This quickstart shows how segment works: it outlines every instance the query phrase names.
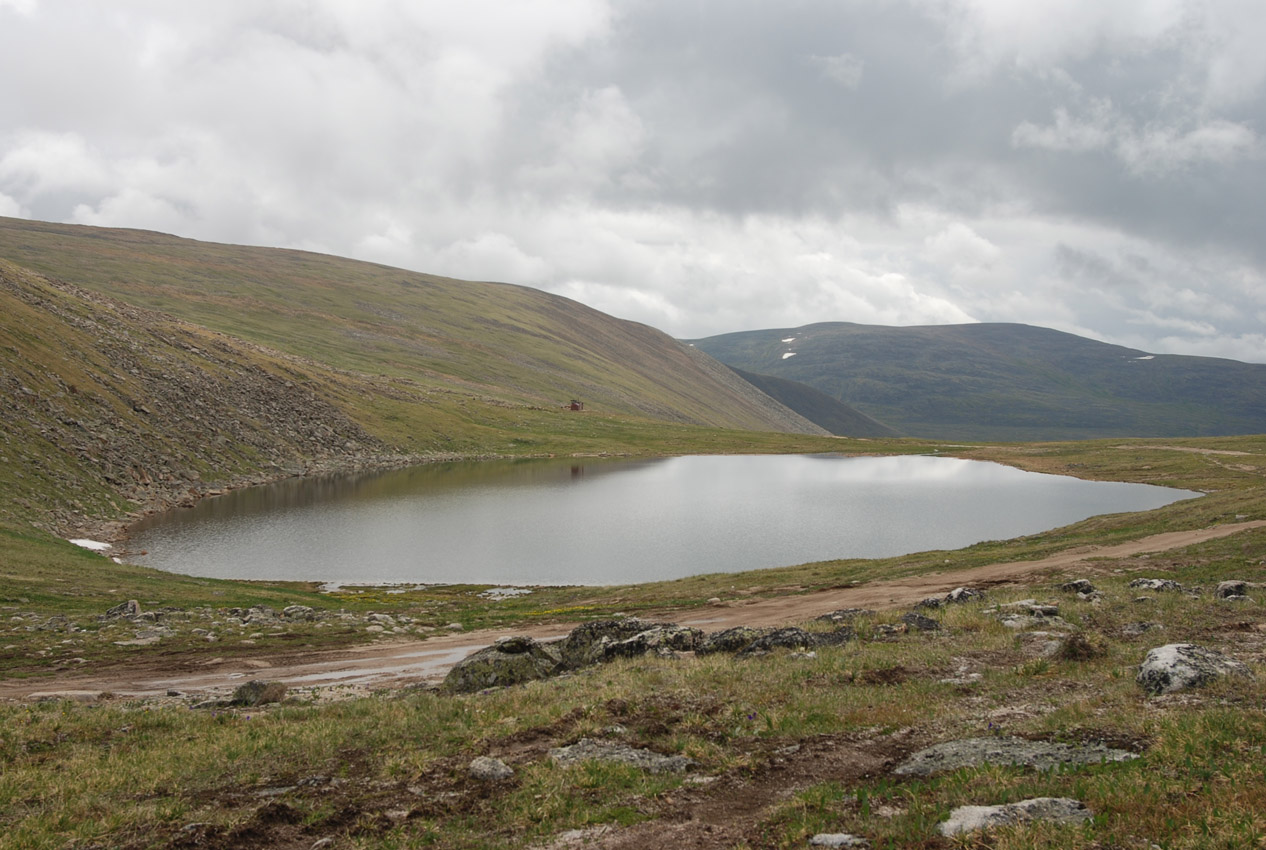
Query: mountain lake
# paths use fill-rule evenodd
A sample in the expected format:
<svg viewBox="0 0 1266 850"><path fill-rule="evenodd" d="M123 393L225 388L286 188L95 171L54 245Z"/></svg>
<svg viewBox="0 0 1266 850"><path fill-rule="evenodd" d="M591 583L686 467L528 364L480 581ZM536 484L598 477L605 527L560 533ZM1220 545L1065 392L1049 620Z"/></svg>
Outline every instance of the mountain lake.
<svg viewBox="0 0 1266 850"><path fill-rule="evenodd" d="M1032 534L1101 514L1149 510L1201 494L1149 485L1093 481L1027 472L994 463L930 456L883 457L730 455L627 460L582 458L429 464L394 471L293 479L205 499L192 508L156 515L132 527L129 549L148 552L133 561L169 571L206 577L381 584L614 585L673 579L702 573L731 572L841 558L879 558Z"/></svg>

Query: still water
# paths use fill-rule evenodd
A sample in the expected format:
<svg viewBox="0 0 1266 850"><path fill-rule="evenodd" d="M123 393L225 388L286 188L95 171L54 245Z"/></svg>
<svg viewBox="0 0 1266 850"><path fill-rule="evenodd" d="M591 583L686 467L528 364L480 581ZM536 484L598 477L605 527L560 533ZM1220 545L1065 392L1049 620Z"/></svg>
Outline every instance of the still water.
<svg viewBox="0 0 1266 850"><path fill-rule="evenodd" d="M582 459L437 464L390 472L293 480L204 500L197 507L152 518L133 529L132 548L149 550L138 562L170 571L208 577L374 583L623 584L853 557L884 557L1034 533L1100 514L1151 509L1199 494L1146 485L1099 482L1025 472L996 464L940 457L700 456L635 461Z"/></svg>

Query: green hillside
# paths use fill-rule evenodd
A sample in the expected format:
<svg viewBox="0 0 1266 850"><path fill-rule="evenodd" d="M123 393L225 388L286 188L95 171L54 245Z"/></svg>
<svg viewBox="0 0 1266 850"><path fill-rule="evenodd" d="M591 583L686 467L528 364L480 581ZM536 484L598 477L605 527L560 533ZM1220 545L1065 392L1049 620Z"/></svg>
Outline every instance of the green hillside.
<svg viewBox="0 0 1266 850"><path fill-rule="evenodd" d="M744 371L735 367L730 367L741 377L771 397L823 428L836 435L862 438L889 437L898 436L897 432L823 392L804 383Z"/></svg>
<svg viewBox="0 0 1266 850"><path fill-rule="evenodd" d="M577 397L591 410L725 428L811 432L819 430L662 332L641 324L616 319L571 300L519 286L461 281L308 252L204 243L151 232L86 227L0 218L0 258L46 275L284 353L357 374L404 378L428 389L453 391L495 402L558 407Z"/></svg>
<svg viewBox="0 0 1266 850"><path fill-rule="evenodd" d="M1212 436L1266 432L1266 366L1214 358L1151 354L1043 328L1014 324L984 324L914 327L871 326L848 323L820 323L793 329L774 329L727 334L693 341L699 349L736 368L806 383L907 435L964 440L1046 440L1130 436Z"/></svg>

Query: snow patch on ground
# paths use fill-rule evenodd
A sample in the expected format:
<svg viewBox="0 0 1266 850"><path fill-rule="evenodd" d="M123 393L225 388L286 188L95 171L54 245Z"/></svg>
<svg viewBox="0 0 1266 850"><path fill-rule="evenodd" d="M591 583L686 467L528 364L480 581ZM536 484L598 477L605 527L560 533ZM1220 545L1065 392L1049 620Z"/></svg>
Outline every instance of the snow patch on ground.
<svg viewBox="0 0 1266 850"><path fill-rule="evenodd" d="M793 337L782 339L781 342L786 343L790 343L795 341L796 337L794 335Z"/></svg>
<svg viewBox="0 0 1266 850"><path fill-rule="evenodd" d="M111 549L112 545L108 543L96 541L89 539L70 539L69 542L80 547L96 551L103 551Z"/></svg>
<svg viewBox="0 0 1266 850"><path fill-rule="evenodd" d="M796 352L787 352L782 355L783 360L796 356Z"/></svg>
<svg viewBox="0 0 1266 850"><path fill-rule="evenodd" d="M1138 361L1144 361L1153 360L1155 356L1153 355L1148 355L1144 356L1133 358L1133 360Z"/></svg>

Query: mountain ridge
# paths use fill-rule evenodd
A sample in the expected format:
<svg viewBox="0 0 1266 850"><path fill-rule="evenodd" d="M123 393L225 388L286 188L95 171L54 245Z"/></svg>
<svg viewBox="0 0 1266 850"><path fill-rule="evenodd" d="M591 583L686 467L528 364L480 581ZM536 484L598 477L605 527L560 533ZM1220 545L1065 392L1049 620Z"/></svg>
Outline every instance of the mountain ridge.
<svg viewBox="0 0 1266 850"><path fill-rule="evenodd" d="M1045 440L1132 436L1215 436L1266 432L1266 366L1216 358L1154 354L1037 326L1001 323L900 327L824 322L799 327L738 332L689 341L731 367L805 383L910 436L970 440Z"/></svg>

